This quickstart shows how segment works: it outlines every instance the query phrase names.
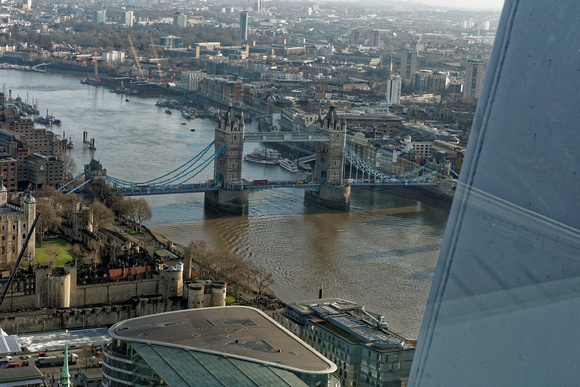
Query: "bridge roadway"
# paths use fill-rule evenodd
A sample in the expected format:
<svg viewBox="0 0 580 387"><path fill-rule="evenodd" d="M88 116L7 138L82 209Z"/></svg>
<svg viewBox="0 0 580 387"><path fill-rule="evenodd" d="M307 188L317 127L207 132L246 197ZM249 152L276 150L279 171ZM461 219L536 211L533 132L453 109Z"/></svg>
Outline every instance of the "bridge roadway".
<svg viewBox="0 0 580 387"><path fill-rule="evenodd" d="M316 142L329 141L329 135L325 133L315 132L246 132L244 135L244 142Z"/></svg>
<svg viewBox="0 0 580 387"><path fill-rule="evenodd" d="M217 191L222 187L212 182L205 182L203 183L185 184L177 186L145 186L130 188L115 187L118 195L131 196L158 195L193 193L212 192ZM319 191L320 183L309 181L272 181L256 180L252 182L248 181L244 181L241 186L231 187L232 190L247 190L251 192L277 188L286 188L303 189L313 191ZM402 186L410 187L415 186L436 186L437 182L425 181L417 179L399 180L395 179L385 180L375 180L371 179L361 180L345 179L345 185L349 185L353 187L360 187L371 188L375 187Z"/></svg>

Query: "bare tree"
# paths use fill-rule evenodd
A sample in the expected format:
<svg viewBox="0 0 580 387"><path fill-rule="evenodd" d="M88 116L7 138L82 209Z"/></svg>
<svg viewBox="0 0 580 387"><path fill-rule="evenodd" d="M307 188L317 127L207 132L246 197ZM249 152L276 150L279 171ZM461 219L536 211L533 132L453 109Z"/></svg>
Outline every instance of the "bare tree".
<svg viewBox="0 0 580 387"><path fill-rule="evenodd" d="M53 266L59 254L59 252L56 247L52 246L48 246L47 248L46 246L45 252L49 266Z"/></svg>
<svg viewBox="0 0 580 387"><path fill-rule="evenodd" d="M64 165L64 172L65 180L69 180L73 178L75 176L76 172L76 164L74 160L69 154L65 153L63 153L62 158Z"/></svg>
<svg viewBox="0 0 580 387"><path fill-rule="evenodd" d="M140 198L135 200L135 205L136 219L139 227L139 231L141 234L142 224L143 222L152 219L152 213L150 208L147 202L144 198Z"/></svg>
<svg viewBox="0 0 580 387"><path fill-rule="evenodd" d="M268 287L274 283L273 277L272 273L260 268L254 267L250 274L252 278L255 282L258 292L259 297L261 297L264 290Z"/></svg>
<svg viewBox="0 0 580 387"><path fill-rule="evenodd" d="M46 233L52 228L60 224L61 218L57 214L54 208L47 200L42 199L37 201L37 210L43 213L39 217L37 223L35 227L36 236L40 246L42 247L43 240Z"/></svg>
<svg viewBox="0 0 580 387"><path fill-rule="evenodd" d="M85 211L84 215L85 219L92 228L92 232L96 234L99 228L109 224L114 220L114 215L111 209L110 209L103 204L99 202L95 202L88 207Z"/></svg>

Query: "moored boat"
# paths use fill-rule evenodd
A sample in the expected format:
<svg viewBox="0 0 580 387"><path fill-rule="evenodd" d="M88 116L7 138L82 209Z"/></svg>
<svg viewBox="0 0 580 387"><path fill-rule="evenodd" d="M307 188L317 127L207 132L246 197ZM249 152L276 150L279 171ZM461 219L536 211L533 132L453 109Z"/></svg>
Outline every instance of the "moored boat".
<svg viewBox="0 0 580 387"><path fill-rule="evenodd" d="M299 172L299 170L296 164L290 160L288 159L281 159L283 160L279 160L278 164L283 168L293 173Z"/></svg>
<svg viewBox="0 0 580 387"><path fill-rule="evenodd" d="M277 164L281 157L280 153L274 149L266 148L256 148L252 153L245 156L244 158L246 161L258 163L268 165L273 165Z"/></svg>

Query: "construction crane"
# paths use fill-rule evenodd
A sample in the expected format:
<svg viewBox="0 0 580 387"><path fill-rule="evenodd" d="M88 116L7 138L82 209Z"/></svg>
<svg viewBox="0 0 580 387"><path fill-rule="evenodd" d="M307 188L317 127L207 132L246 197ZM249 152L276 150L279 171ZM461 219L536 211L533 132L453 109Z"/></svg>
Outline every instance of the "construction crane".
<svg viewBox="0 0 580 387"><path fill-rule="evenodd" d="M93 57L94 65L94 75L95 73L94 82L99 84L100 80L98 77L98 64L97 53L97 49L95 45L94 47L94 53Z"/></svg>
<svg viewBox="0 0 580 387"><path fill-rule="evenodd" d="M144 78L142 69L139 62L131 37L129 32L127 30L127 34L130 45L134 59L140 75L140 78Z"/></svg>
<svg viewBox="0 0 580 387"><path fill-rule="evenodd" d="M0 308L10 287L16 274L17 270L28 244L29 240L31 236L34 232L35 227L40 215L43 213L38 211L31 227L26 237L21 250L14 266L11 272L8 280L4 287L1 295L0 296Z"/></svg>
<svg viewBox="0 0 580 387"><path fill-rule="evenodd" d="M151 47L154 59L157 66L157 72L159 77L163 82L163 78L161 70L161 64L159 61L159 59L156 52L155 47L154 41L152 36L151 31L149 31L149 35Z"/></svg>

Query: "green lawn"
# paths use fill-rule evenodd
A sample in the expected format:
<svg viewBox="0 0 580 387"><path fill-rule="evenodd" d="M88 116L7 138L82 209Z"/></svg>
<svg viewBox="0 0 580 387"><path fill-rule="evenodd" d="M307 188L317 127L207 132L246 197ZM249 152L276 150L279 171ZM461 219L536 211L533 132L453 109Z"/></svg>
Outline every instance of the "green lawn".
<svg viewBox="0 0 580 387"><path fill-rule="evenodd" d="M63 267L66 262L67 262L73 259L67 250L71 244L64 239L60 238L55 239L43 241L43 245L41 248L37 242L36 244L36 259L40 265L49 265L48 259L46 255L46 249L50 246L54 247L58 250L58 255L52 265L58 267Z"/></svg>

